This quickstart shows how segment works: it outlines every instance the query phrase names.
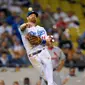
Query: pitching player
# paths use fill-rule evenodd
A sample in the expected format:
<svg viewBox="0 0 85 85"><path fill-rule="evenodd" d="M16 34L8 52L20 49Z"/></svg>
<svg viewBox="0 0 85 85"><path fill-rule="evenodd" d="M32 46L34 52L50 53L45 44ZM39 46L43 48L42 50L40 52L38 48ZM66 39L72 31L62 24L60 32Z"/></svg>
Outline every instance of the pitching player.
<svg viewBox="0 0 85 85"><path fill-rule="evenodd" d="M32 11L30 12L28 12L27 16L27 20L28 22L21 25L19 29L20 35L21 33L22 40L28 56L29 58L29 59L33 65L34 67L38 68L39 65L41 68L41 71L43 71L45 76L46 81L47 79L48 85L54 85L53 78L53 70L52 66L51 57L49 53L47 48L46 47L47 43L51 42L50 41L50 39L48 39L47 34L44 28L38 25L36 25L36 22L38 15L36 12ZM37 63L41 64L40 65L36 64ZM35 61L37 60L38 62Z"/></svg>

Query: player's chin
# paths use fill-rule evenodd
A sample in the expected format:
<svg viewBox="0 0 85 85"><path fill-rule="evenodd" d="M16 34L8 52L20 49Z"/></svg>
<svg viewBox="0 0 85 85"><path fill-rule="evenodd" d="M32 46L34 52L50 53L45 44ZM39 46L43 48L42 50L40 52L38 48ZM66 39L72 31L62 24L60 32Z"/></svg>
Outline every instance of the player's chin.
<svg viewBox="0 0 85 85"><path fill-rule="evenodd" d="M31 22L36 23L36 19L32 19Z"/></svg>

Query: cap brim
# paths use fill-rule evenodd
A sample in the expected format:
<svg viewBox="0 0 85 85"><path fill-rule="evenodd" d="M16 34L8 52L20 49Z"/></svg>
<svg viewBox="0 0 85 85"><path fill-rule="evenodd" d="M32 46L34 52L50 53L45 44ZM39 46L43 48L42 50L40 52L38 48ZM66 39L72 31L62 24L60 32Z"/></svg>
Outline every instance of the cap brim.
<svg viewBox="0 0 85 85"><path fill-rule="evenodd" d="M30 12L27 16L27 17L31 15L31 14L35 14L36 16L37 17L38 17L38 13L34 12Z"/></svg>

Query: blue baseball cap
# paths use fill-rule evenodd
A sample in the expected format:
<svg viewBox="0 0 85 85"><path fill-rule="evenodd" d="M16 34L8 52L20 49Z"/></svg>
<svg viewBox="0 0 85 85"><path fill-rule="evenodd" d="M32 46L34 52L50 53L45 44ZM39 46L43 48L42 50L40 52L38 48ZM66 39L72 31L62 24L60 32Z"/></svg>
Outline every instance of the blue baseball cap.
<svg viewBox="0 0 85 85"><path fill-rule="evenodd" d="M30 11L29 13L28 11L27 17L31 15L31 14L35 14L36 16L37 17L38 17L38 13L34 11Z"/></svg>

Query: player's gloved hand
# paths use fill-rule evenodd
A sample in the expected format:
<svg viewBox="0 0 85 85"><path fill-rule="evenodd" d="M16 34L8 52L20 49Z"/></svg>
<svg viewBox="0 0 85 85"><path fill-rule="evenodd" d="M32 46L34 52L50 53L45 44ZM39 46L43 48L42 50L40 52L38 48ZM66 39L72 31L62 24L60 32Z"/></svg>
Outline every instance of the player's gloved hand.
<svg viewBox="0 0 85 85"><path fill-rule="evenodd" d="M26 38L30 43L32 45L37 45L41 44L42 40L40 37L35 36L28 33L25 37L26 37Z"/></svg>

